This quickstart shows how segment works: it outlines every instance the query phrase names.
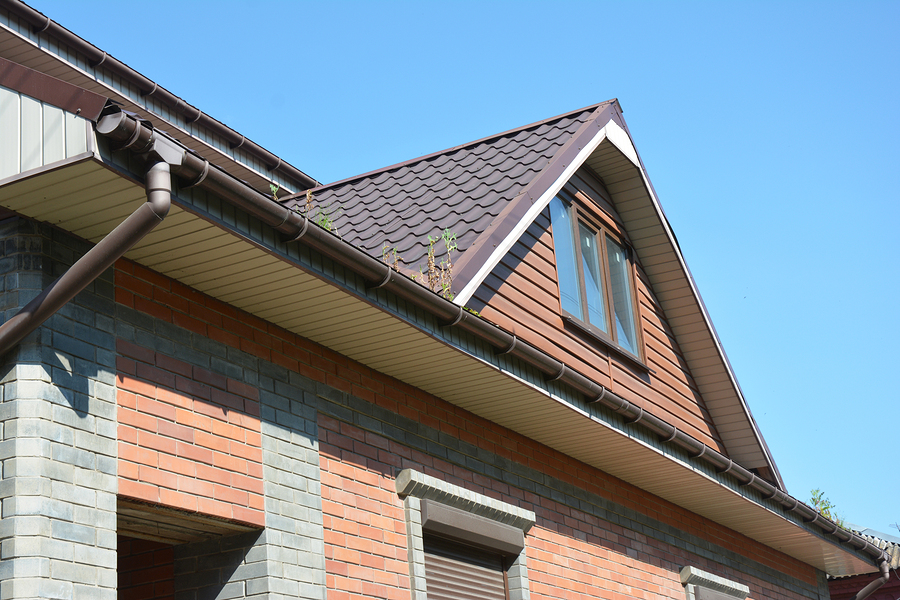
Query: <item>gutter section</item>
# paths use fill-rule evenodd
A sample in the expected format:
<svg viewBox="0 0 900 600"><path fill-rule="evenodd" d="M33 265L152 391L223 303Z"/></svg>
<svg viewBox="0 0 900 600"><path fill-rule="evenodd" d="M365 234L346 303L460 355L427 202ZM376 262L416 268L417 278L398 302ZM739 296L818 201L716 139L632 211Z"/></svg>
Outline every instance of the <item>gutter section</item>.
<svg viewBox="0 0 900 600"><path fill-rule="evenodd" d="M597 402L620 414L628 424L639 424L658 436L662 442L680 447L693 458L711 465L719 475L729 474L742 486L756 490L767 500L772 500L806 524L816 526L853 550L868 555L873 564L882 564L887 558L886 552L855 533L842 528L803 503L734 461L525 342L415 282L383 262L344 242L335 235L260 193L232 178L153 129L151 125L114 108L112 113L100 118L96 132L108 137L121 148L142 154L152 147L168 153L182 153L179 165L172 170L188 180L187 186L196 185L220 196L236 207L256 217L283 235L286 241L300 242L360 276L369 283L368 289L383 289L432 314L446 327L456 327L479 338L494 347L497 355L509 354L543 372L546 382L558 381L580 392L591 402Z"/></svg>

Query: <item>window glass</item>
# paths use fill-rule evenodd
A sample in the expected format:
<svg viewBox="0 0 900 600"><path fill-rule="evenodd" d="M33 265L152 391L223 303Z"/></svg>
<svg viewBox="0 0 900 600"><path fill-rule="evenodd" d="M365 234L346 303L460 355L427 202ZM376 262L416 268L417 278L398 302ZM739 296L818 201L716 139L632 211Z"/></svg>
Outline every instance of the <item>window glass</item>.
<svg viewBox="0 0 900 600"><path fill-rule="evenodd" d="M634 311L630 282L629 267L625 249L608 235L606 237L612 298L616 327L617 340L620 346L637 355L637 348Z"/></svg>
<svg viewBox="0 0 900 600"><path fill-rule="evenodd" d="M567 207L559 198L555 198L550 202L551 217L559 283L561 308L565 311L580 317L582 312L577 270L576 256L573 235L572 219Z"/></svg>
<svg viewBox="0 0 900 600"><path fill-rule="evenodd" d="M597 246L598 240L597 235L583 224L579 222L580 241L588 311L588 322L604 331L608 332L606 321L603 294L604 287Z"/></svg>

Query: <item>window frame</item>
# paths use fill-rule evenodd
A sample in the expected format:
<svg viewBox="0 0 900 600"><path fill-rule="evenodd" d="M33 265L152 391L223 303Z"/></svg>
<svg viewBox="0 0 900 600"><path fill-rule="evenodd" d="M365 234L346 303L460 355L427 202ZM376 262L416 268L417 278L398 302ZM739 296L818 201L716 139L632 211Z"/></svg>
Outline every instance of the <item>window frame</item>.
<svg viewBox="0 0 900 600"><path fill-rule="evenodd" d="M554 236L554 253L557 269L557 281L560 303L559 309L564 322L572 326L646 370L649 368L643 363L644 348L633 247L627 239L620 225L602 210L609 203L599 201L584 191L568 184L553 198L562 203L571 221L570 239L575 253L575 269L582 315L574 314L562 307L562 285L557 240ZM607 237L612 240L624 250L626 260L635 351L631 351L619 342L616 326L615 304L612 286ZM582 225L592 232L596 244L602 283L603 310L608 332L589 321L587 291L584 274L584 262L581 244L580 229ZM553 220L551 211L551 229Z"/></svg>
<svg viewBox="0 0 900 600"><path fill-rule="evenodd" d="M403 499L407 536L411 600L427 600L427 586L425 568L424 535L433 535L507 556L504 560L504 576L508 600L528 600L530 594L525 546L525 538L537 519L534 512L460 487L408 467L400 472L394 481L397 494ZM430 503L434 506L444 505L453 511L470 516L454 522L454 518L438 518L436 527L428 523L423 512L423 503ZM521 548L517 554L510 544L519 544L501 533L496 539L483 540L485 536L493 538L497 528L509 532L517 529L522 537Z"/></svg>

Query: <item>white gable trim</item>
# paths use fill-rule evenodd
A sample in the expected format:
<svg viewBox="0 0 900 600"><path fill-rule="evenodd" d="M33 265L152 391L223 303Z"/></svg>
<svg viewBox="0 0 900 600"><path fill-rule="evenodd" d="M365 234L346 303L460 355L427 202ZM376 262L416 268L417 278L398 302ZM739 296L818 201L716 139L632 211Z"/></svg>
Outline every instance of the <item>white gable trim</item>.
<svg viewBox="0 0 900 600"><path fill-rule="evenodd" d="M460 306L465 306L480 285L532 223L572 176L584 163L604 139L608 139L639 167L637 155L628 134L611 119L581 150L549 188L533 203L524 216L501 243L497 245L487 261L479 269L475 275L468 283L454 298L453 302Z"/></svg>

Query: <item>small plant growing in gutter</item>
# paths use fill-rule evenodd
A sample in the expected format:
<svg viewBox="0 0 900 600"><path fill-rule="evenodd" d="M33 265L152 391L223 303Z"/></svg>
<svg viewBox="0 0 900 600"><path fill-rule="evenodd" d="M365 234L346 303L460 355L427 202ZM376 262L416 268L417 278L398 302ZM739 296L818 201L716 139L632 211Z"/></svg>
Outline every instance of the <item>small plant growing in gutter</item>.
<svg viewBox="0 0 900 600"><path fill-rule="evenodd" d="M299 210L294 206L293 211L304 216L324 229L340 237L335 221L339 217L342 212L342 208L338 207L336 211L332 208L330 203L325 205L324 207L316 205L314 196L311 190L307 190L305 197L305 205L304 210ZM273 190L274 195L277 190Z"/></svg>
<svg viewBox="0 0 900 600"><path fill-rule="evenodd" d="M829 499L824 496L824 492L818 488L811 491L810 503L815 510L825 517L833 521L840 527L845 528L845 519L837 514L836 507Z"/></svg>
<svg viewBox="0 0 900 600"><path fill-rule="evenodd" d="M382 250L382 261L390 266L394 270L398 272L400 271L400 264L402 261L402 257L400 256L396 247L389 247L385 241ZM415 280L415 276L413 276L413 280Z"/></svg>
<svg viewBox="0 0 900 600"><path fill-rule="evenodd" d="M426 260L427 270L427 284L430 289L448 300L452 300L454 296L452 292L452 252L458 249L456 234L452 233L449 229L445 229L440 237L428 236L429 246ZM447 254L446 260L436 263L435 256L435 243L443 241Z"/></svg>
<svg viewBox="0 0 900 600"><path fill-rule="evenodd" d="M280 188L279 184L274 183L270 183L269 187L272 194L273 200L277 202L278 201L278 197L277 195Z"/></svg>

